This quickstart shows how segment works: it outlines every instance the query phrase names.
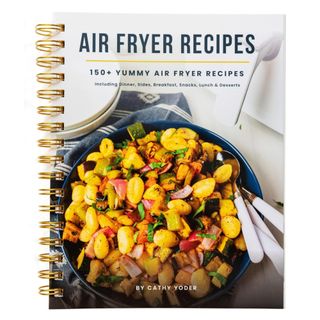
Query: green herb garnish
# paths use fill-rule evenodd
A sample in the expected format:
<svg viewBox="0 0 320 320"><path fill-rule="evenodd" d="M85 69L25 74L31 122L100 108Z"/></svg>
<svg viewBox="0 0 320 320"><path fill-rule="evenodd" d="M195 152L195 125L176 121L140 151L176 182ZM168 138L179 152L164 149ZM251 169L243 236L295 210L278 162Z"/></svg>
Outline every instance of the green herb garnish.
<svg viewBox="0 0 320 320"><path fill-rule="evenodd" d="M129 180L132 178L132 175L134 168L132 164L128 170L128 172L126 176L126 179Z"/></svg>
<svg viewBox="0 0 320 320"><path fill-rule="evenodd" d="M153 226L153 230L154 230L159 226L164 225L164 220L165 218L163 214L159 214L161 215L156 218L156 222Z"/></svg>
<svg viewBox="0 0 320 320"><path fill-rule="evenodd" d="M152 170L158 168L162 168L165 164L166 163L158 162L153 162L149 164L149 166Z"/></svg>
<svg viewBox="0 0 320 320"><path fill-rule="evenodd" d="M144 220L145 216L145 212L143 203L141 201L138 205L138 210L141 220Z"/></svg>
<svg viewBox="0 0 320 320"><path fill-rule="evenodd" d="M197 230L201 230L205 227L204 226L200 219L198 218L195 219L195 220L199 226L197 229Z"/></svg>
<svg viewBox="0 0 320 320"><path fill-rule="evenodd" d="M111 284L119 282L123 280L124 278L123 276L109 275L99 275L95 282L95 285L99 285L103 283L107 283Z"/></svg>
<svg viewBox="0 0 320 320"><path fill-rule="evenodd" d="M233 194L229 196L229 199L233 201L235 199Z"/></svg>
<svg viewBox="0 0 320 320"><path fill-rule="evenodd" d="M165 204L169 204L168 203L171 199L170 195L168 192L165 197Z"/></svg>
<svg viewBox="0 0 320 320"><path fill-rule="evenodd" d="M116 149L124 149L128 147L128 144L129 140L125 139L127 140L125 140L120 143L115 143L114 145Z"/></svg>
<svg viewBox="0 0 320 320"><path fill-rule="evenodd" d="M157 142L160 143L161 135L162 135L161 132L162 131L156 131Z"/></svg>
<svg viewBox="0 0 320 320"><path fill-rule="evenodd" d="M204 211L205 207L206 201L203 201L201 205L200 206L193 215L193 219L194 218L200 213L203 211Z"/></svg>
<svg viewBox="0 0 320 320"><path fill-rule="evenodd" d="M106 165L105 171L108 172L112 170L113 166L112 165L108 165L107 167Z"/></svg>
<svg viewBox="0 0 320 320"><path fill-rule="evenodd" d="M148 225L148 233L147 238L149 242L153 242L153 237L154 233L153 229L154 231L154 225L150 223Z"/></svg>
<svg viewBox="0 0 320 320"><path fill-rule="evenodd" d="M96 210L100 212L106 212L110 210L110 208L104 209L97 207L97 204L96 203L92 203L92 205L91 206Z"/></svg>
<svg viewBox="0 0 320 320"><path fill-rule="evenodd" d="M137 243L137 238L139 234L139 231L137 231L134 233L133 240L134 238L134 243Z"/></svg>
<svg viewBox="0 0 320 320"><path fill-rule="evenodd" d="M223 286L225 286L227 281L227 280L224 276L217 272L211 271L213 272L209 272L208 275L211 276L212 276L216 278L220 281Z"/></svg>
<svg viewBox="0 0 320 320"><path fill-rule="evenodd" d="M215 234L208 234L200 233L202 234L197 234L198 237L205 238L209 238L214 240L218 239L217 238Z"/></svg>
<svg viewBox="0 0 320 320"><path fill-rule="evenodd" d="M113 165L116 166L124 159L120 156L118 154L115 159L113 161Z"/></svg>
<svg viewBox="0 0 320 320"><path fill-rule="evenodd" d="M183 154L184 155L188 149L188 147L185 148L176 150L170 153L173 155L178 155Z"/></svg>

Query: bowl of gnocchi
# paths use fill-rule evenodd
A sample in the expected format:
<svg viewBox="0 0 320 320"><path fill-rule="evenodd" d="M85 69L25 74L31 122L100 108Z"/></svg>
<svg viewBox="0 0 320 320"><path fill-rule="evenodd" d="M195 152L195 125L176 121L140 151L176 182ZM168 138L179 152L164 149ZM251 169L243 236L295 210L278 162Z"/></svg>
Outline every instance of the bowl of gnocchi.
<svg viewBox="0 0 320 320"><path fill-rule="evenodd" d="M64 182L65 195L60 202L66 209L60 219L65 223L61 232L64 253L73 271L87 288L117 307L181 307L214 306L214 300L229 290L247 269L250 263L235 206L233 188L231 181L232 167L216 159L217 153L224 150L234 153L241 165L241 184L262 198L258 180L248 163L238 150L229 142L211 131L189 123L160 121L151 123L136 123L120 129L98 141L81 156Z"/></svg>

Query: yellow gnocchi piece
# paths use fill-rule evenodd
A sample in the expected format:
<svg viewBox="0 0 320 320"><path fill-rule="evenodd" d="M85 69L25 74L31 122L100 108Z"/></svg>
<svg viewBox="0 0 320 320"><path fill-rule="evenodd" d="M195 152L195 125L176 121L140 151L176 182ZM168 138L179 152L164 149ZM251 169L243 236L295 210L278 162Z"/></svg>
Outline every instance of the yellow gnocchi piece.
<svg viewBox="0 0 320 320"><path fill-rule="evenodd" d="M106 157L112 154L114 150L114 145L112 141L108 138L105 138L101 141L99 149L101 153L104 157Z"/></svg>
<svg viewBox="0 0 320 320"><path fill-rule="evenodd" d="M241 229L241 224L239 220L236 217L232 216L226 216L221 219L221 228L224 234L229 238L233 239L237 237L240 233Z"/></svg>
<svg viewBox="0 0 320 320"><path fill-rule="evenodd" d="M215 186L216 181L215 180L214 178L206 178L208 179L204 179L197 182L192 186L193 190L193 195L198 198L203 198L207 197L213 193Z"/></svg>
<svg viewBox="0 0 320 320"><path fill-rule="evenodd" d="M222 183L227 182L230 178L232 174L232 165L230 164L224 164L216 169L213 175L214 180L215 179L217 183Z"/></svg>
<svg viewBox="0 0 320 320"><path fill-rule="evenodd" d="M138 178L137 176L132 178L128 181L127 190L127 197L130 202L134 204L138 204L141 200L144 192L144 184L143 180L139 177Z"/></svg>
<svg viewBox="0 0 320 320"><path fill-rule="evenodd" d="M109 243L106 237L103 233L99 233L96 238L94 242L94 250L95 256L99 259L103 259L108 255L109 249Z"/></svg>

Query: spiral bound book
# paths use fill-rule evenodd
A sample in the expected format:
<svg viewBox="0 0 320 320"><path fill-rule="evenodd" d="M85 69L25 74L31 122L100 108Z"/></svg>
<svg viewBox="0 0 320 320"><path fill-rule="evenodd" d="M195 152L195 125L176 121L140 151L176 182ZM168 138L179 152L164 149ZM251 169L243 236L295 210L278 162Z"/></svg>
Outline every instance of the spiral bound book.
<svg viewBox="0 0 320 320"><path fill-rule="evenodd" d="M48 187L38 190L48 201L40 204L39 211L48 214L47 221L40 221L40 227L48 230L48 235L38 240L47 249L38 256L44 266L38 276L49 281L39 288L39 293L49 297L49 309L130 307L143 308L159 307L174 308L283 308L283 282L284 272L283 231L284 113L285 17L280 15L144 15L89 13L55 13L52 20L35 25L38 38L35 45L40 55L36 56L39 106L36 111L44 117L37 128L47 135L37 141L43 152L38 157L44 168L38 178L48 180Z"/></svg>

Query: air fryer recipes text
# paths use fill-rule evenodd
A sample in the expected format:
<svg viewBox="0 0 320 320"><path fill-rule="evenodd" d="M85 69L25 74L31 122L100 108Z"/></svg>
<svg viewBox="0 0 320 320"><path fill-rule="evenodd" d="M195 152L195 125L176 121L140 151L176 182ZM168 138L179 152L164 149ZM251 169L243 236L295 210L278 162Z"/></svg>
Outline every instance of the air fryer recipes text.
<svg viewBox="0 0 320 320"><path fill-rule="evenodd" d="M65 213L66 224L63 233L63 240L82 244L75 266L85 275L88 282L94 286L106 287L137 299L144 298L150 306L160 306L166 300L172 305L179 305L180 291L175 290L176 285L190 285L193 289L187 292L194 298L200 298L226 285L235 261L246 249L233 199L233 189L230 180L232 173L232 166L216 160L216 154L223 149L214 143L202 140L196 132L188 128L170 128L166 130L146 133L141 123L136 123L127 128L131 138L118 143L106 138L101 141L99 151L90 153L84 162L77 167L79 179L72 183L72 201ZM146 288L151 285L165 286L167 290L136 290L137 287Z"/></svg>

